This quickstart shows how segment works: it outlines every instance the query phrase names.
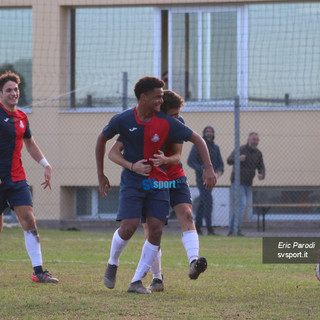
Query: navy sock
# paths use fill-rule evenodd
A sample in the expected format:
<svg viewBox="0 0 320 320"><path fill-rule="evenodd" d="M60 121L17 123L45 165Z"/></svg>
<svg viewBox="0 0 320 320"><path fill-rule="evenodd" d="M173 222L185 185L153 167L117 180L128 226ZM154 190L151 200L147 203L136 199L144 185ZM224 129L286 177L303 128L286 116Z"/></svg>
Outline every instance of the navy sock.
<svg viewBox="0 0 320 320"><path fill-rule="evenodd" d="M35 276L36 275L40 273L43 273L43 269L42 266L37 266L33 268Z"/></svg>

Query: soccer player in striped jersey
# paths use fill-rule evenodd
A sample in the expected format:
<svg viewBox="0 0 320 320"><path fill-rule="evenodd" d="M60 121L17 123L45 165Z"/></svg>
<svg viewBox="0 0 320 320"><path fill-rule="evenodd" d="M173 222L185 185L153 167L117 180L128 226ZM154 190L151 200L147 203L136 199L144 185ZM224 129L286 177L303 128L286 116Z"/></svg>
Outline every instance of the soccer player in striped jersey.
<svg viewBox="0 0 320 320"><path fill-rule="evenodd" d="M159 150L163 150L167 142L190 141L199 144L199 153L202 154L205 165L204 176L204 182L208 188L213 188L216 182L216 178L205 143L201 137L183 124L172 117L160 112L160 107L163 102L163 81L154 77L143 77L136 83L134 91L139 104L134 108L122 112L114 116L106 126L98 137L96 147L96 160L100 194L106 196L105 187L110 188L110 183L104 172L104 156L106 149L106 142L118 134L122 137L124 148L123 156L126 162L121 176L119 201L120 201L117 220L121 221L119 229L115 232L112 240L110 256L105 273L104 280L105 285L111 289L115 287L117 268L118 270L120 256L129 241L139 225L143 210L147 213L146 222L148 226L148 237L143 247L141 257L135 274L128 288L128 292L145 293L152 293L142 285L142 278L149 269L159 250L163 228L167 220L167 215L169 211L169 193L168 188L146 190L142 187L145 176L135 173L137 163L148 162L152 166L148 177L160 182L169 181L166 172L160 167L154 166L150 160Z"/></svg>
<svg viewBox="0 0 320 320"><path fill-rule="evenodd" d="M192 202L190 190L187 182L187 178L183 170L182 165L172 152L172 145L170 142L166 147L164 152L160 151L151 160L155 167L164 166L169 180L173 182L169 188L170 200L170 204L176 213L178 219L181 226L182 234L182 242L187 254L190 267L189 272L189 277L194 280L198 278L200 274L206 270L207 266L207 260L203 257L199 257L199 240L192 214ZM182 97L176 93L170 90L165 90L163 98L164 102L161 106L161 110L168 115L177 119L184 123L183 118L179 116L180 110L184 105L184 101ZM152 282L148 288L152 291L163 291L164 287L161 270L161 248L156 257L152 263L150 270L153 276ZM123 149L123 145L120 137L113 145L109 153L109 159L119 164L124 165L124 159L121 153ZM138 173L147 176L150 171L151 166L147 164L140 164ZM148 230L144 215L142 221L146 237L148 236ZM182 148L182 144L180 144L179 154L181 154Z"/></svg>
<svg viewBox="0 0 320 320"><path fill-rule="evenodd" d="M19 91L20 77L12 72L8 71L0 76L0 161L0 212L2 212L9 204L16 214L24 232L25 242L26 248L32 263L33 269L32 281L39 282L43 282L58 283L57 279L53 278L47 270L43 270L42 259L39 236L33 212L33 208L32 197L21 160L21 150L24 142L27 150L33 159L39 163L44 167L44 176L45 180L42 184L44 188L51 187L50 181L52 169L32 136L27 115L16 107L19 99Z"/></svg>

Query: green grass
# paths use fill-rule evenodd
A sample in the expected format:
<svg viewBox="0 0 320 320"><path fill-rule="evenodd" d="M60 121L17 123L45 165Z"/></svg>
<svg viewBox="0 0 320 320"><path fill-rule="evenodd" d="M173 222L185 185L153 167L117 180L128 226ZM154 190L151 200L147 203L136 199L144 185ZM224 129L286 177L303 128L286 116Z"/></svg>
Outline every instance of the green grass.
<svg viewBox="0 0 320 320"><path fill-rule="evenodd" d="M103 285L103 276L109 253L112 233L96 233L69 231L39 230L44 263L44 267L60 280L59 284L41 284L31 282L31 264L25 249L23 233L20 228L5 229L0 235L0 319L160 319L295 319L315 319L319 317L320 311L319 295L320 291L320 283L314 275L314 265L309 264L279 265L262 265L262 238L232 238L220 236L208 237L200 237L200 254L208 259L208 270L195 281L188 280L188 263L180 236L164 234L162 244L162 269L164 276L165 292L148 295L139 295L126 292L139 260L144 239L142 234L135 234L120 258L116 288L110 291ZM152 279L149 274L143 282L147 286Z"/></svg>

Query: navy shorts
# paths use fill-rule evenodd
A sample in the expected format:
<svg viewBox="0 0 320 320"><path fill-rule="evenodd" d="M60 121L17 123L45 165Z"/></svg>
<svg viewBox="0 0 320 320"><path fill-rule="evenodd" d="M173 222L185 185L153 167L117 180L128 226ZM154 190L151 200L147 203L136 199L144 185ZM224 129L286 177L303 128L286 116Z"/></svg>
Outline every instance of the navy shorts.
<svg viewBox="0 0 320 320"><path fill-rule="evenodd" d="M170 200L170 204L172 208L177 205L180 204L185 203L192 204L192 199L189 187L186 176L183 176L176 179L174 184L175 188L170 188L169 190ZM145 215L146 211L144 208L143 213L144 213L141 219L141 223L145 223L146 219Z"/></svg>
<svg viewBox="0 0 320 320"><path fill-rule="evenodd" d="M119 200L119 207L116 220L120 221L124 219L128 219L141 218L143 213L147 213L147 215L154 217L166 223L169 210L169 191L167 188L159 189L150 189L146 190L143 186L143 181L145 178L124 170L121 176Z"/></svg>
<svg viewBox="0 0 320 320"><path fill-rule="evenodd" d="M183 176L178 178L175 180L175 188L170 188L169 190L170 200L170 204L172 208L177 205L183 203L187 203L192 204L192 199L191 194L187 180L187 176Z"/></svg>
<svg viewBox="0 0 320 320"><path fill-rule="evenodd" d="M9 206L12 210L16 206L21 206L26 205L33 206L32 197L29 185L26 180L19 181L15 182L9 181L4 180L0 185L0 211L3 212L3 210Z"/></svg>

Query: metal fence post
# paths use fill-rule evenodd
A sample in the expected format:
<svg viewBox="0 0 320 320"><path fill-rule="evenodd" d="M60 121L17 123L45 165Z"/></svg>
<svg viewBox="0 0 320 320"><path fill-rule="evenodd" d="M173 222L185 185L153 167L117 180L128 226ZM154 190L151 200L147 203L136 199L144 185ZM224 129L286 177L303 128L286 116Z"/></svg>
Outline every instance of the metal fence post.
<svg viewBox="0 0 320 320"><path fill-rule="evenodd" d="M237 236L239 232L239 227L238 229L240 214L241 214L240 209L240 101L239 96L235 96L234 113L234 135L235 143L234 166L235 175L234 186L234 204L235 216L234 227L235 235Z"/></svg>
<svg viewBox="0 0 320 320"><path fill-rule="evenodd" d="M122 81L122 106L123 110L126 110L128 107L128 72L123 72Z"/></svg>

